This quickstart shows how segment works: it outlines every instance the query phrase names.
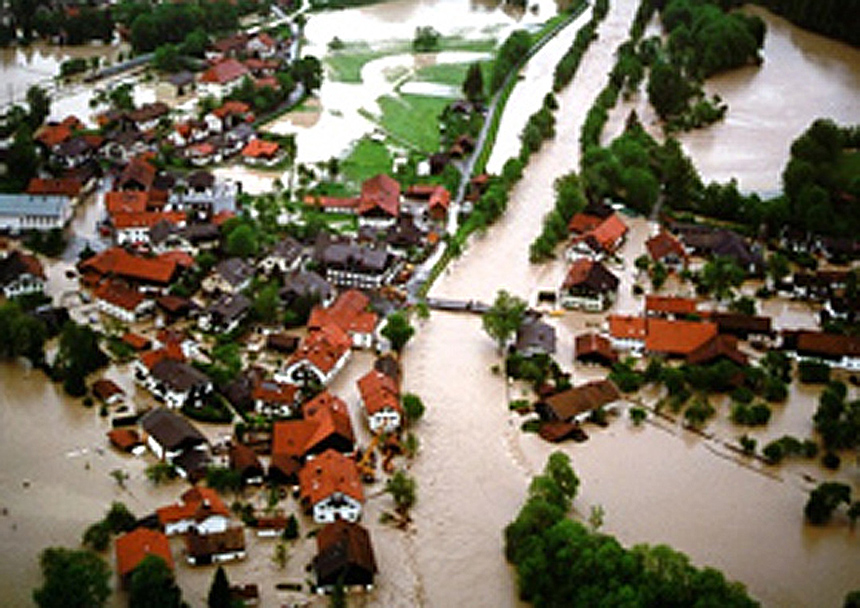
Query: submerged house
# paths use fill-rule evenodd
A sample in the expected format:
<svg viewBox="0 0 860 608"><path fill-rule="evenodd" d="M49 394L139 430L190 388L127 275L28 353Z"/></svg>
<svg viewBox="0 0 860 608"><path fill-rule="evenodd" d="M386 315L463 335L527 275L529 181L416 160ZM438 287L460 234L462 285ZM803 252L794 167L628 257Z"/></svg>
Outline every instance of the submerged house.
<svg viewBox="0 0 860 608"><path fill-rule="evenodd" d="M339 520L323 527L317 535L317 554L312 563L316 579L316 587L318 592L329 592L338 584L348 587L359 586L369 590L372 586L377 569L373 549L368 531L358 524Z"/></svg>

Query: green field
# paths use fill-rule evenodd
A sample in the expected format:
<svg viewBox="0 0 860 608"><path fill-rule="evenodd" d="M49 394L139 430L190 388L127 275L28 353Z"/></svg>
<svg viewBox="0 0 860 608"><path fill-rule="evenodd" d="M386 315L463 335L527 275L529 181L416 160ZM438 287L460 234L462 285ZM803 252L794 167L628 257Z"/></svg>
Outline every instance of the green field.
<svg viewBox="0 0 860 608"><path fill-rule="evenodd" d="M390 173L392 169L392 158L385 144L373 141L367 138L362 138L355 146L350 154L341 163L341 171L348 181L359 186L363 181L380 173Z"/></svg>
<svg viewBox="0 0 860 608"><path fill-rule="evenodd" d="M408 143L416 149L429 154L437 152L440 144L438 121L438 117L451 100L443 98L405 94L395 98L387 96L380 98L378 102L382 111L380 122L384 129L392 134L395 138Z"/></svg>

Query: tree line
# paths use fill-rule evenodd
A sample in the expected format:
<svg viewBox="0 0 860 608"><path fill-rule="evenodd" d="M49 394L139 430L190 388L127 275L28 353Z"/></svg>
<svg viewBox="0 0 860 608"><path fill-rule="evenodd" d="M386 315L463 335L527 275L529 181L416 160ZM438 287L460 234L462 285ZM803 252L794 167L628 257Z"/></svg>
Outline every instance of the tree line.
<svg viewBox="0 0 860 608"><path fill-rule="evenodd" d="M569 517L568 513L578 490L579 482L565 453L557 452L550 456L543 473L532 480L526 501L516 518L504 531L506 559L516 567L520 598L537 606L602 606L617 605L667 607L700 606L744 607L757 605L740 583L727 581L722 573L712 568L696 568L685 555L665 545L624 547L613 536L598 532L600 517L593 517L591 528Z"/></svg>
<svg viewBox="0 0 860 608"><path fill-rule="evenodd" d="M757 0L757 3L784 17L796 25L829 37L844 41L855 46L860 46L860 0L777 0Z"/></svg>

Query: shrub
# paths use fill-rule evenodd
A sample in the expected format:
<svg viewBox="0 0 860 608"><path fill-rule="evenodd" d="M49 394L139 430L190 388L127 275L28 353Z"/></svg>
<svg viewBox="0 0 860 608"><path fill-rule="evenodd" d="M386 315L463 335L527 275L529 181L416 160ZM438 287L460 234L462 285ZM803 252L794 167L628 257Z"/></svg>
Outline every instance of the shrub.
<svg viewBox="0 0 860 608"><path fill-rule="evenodd" d="M827 364L815 361L809 361L805 360L798 363L798 375L801 382L808 383L825 383L829 381L830 377L830 369Z"/></svg>
<svg viewBox="0 0 860 608"><path fill-rule="evenodd" d="M826 468L832 470L838 470L841 464L841 460L839 456L833 452L827 451L822 458L822 465Z"/></svg>
<svg viewBox="0 0 860 608"><path fill-rule="evenodd" d="M632 421L635 426L639 426L646 420L647 416L647 411L643 408L638 406L634 406L629 409L629 415Z"/></svg>
<svg viewBox="0 0 860 608"><path fill-rule="evenodd" d="M744 435L739 438L739 443L745 455L754 455L757 444L757 439Z"/></svg>

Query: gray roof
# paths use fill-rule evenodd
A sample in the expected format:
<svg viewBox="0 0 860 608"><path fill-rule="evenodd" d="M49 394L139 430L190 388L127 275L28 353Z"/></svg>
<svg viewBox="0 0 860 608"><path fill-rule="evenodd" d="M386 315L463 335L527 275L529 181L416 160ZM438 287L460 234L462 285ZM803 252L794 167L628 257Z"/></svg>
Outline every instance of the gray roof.
<svg viewBox="0 0 860 608"><path fill-rule="evenodd" d="M160 408L151 411L144 415L140 422L141 426L145 432L152 436L156 441L166 449L171 450L181 447L188 447L206 443L205 437L183 417L164 408Z"/></svg>
<svg viewBox="0 0 860 608"><path fill-rule="evenodd" d="M240 293L236 295L225 295L219 298L213 304L209 309L210 314L219 318L224 321L231 321L240 317L247 313L251 307L251 303L249 299Z"/></svg>
<svg viewBox="0 0 860 608"><path fill-rule="evenodd" d="M334 290L331 284L318 274L312 271L299 271L286 277L284 281L284 285L280 291L281 297L294 297L317 296L322 300L326 300L333 294Z"/></svg>
<svg viewBox="0 0 860 608"><path fill-rule="evenodd" d="M363 273L381 273L387 268L389 260L389 254L386 250L360 246L352 243L334 243L323 249L320 253L320 262L327 267L350 270Z"/></svg>
<svg viewBox="0 0 860 608"><path fill-rule="evenodd" d="M183 71L170 75L167 79L167 81L175 86L179 87L187 85L192 83L195 81L195 77L193 73L189 71Z"/></svg>
<svg viewBox="0 0 860 608"><path fill-rule="evenodd" d="M545 353L550 354L555 353L556 347L556 333L553 327L537 319L530 321L524 322L517 333L515 348L521 350L537 349Z"/></svg>
<svg viewBox="0 0 860 608"><path fill-rule="evenodd" d="M173 390L184 393L193 388L199 386L204 386L211 382L208 376L193 366L186 363L169 359L164 359L153 366L150 373L157 380L163 383Z"/></svg>
<svg viewBox="0 0 860 608"><path fill-rule="evenodd" d="M242 259L233 257L235 258L229 258L220 262L216 265L215 270L224 280L235 287L241 284L252 277L254 273L254 268Z"/></svg>
<svg viewBox="0 0 860 608"><path fill-rule="evenodd" d="M281 258L290 263L291 263L301 256L303 249L302 245L298 241L293 238L288 236L276 244L268 255Z"/></svg>
<svg viewBox="0 0 860 608"><path fill-rule="evenodd" d="M69 197L51 195L5 194L0 194L0 216L20 216L25 215L34 216L54 216L59 217L63 216L69 203Z"/></svg>

